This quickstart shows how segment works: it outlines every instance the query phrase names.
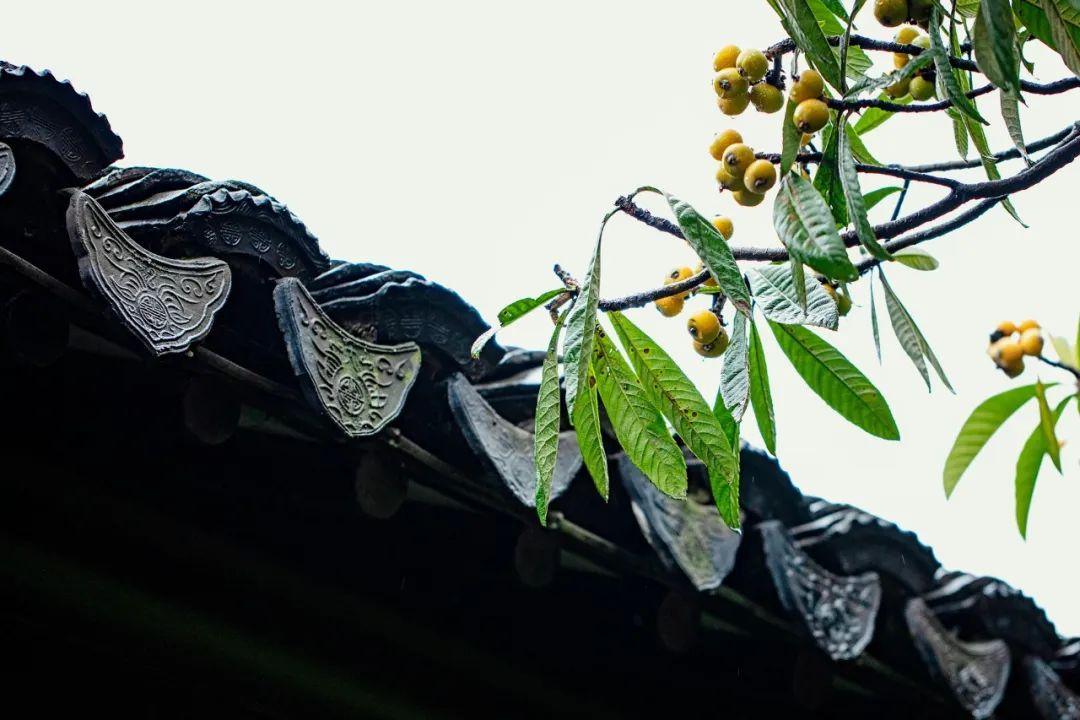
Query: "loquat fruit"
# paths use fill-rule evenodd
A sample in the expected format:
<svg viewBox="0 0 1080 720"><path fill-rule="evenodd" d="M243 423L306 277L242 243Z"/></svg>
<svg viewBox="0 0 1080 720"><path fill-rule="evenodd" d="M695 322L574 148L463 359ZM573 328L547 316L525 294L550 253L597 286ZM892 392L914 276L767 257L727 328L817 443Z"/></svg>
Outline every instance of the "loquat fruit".
<svg viewBox="0 0 1080 720"><path fill-rule="evenodd" d="M874 14L879 23L886 27L896 27L905 21L909 16L909 8L907 0L875 0L874 9Z"/></svg>
<svg viewBox="0 0 1080 720"><path fill-rule="evenodd" d="M1009 336L1017 332L1018 330L1017 326L1012 321L1003 321L996 326L996 331L999 332L1003 336Z"/></svg>
<svg viewBox="0 0 1080 720"><path fill-rule="evenodd" d="M934 97L935 89L933 82L921 76L917 76L910 79L909 92L913 100L922 101L928 100Z"/></svg>
<svg viewBox="0 0 1080 720"><path fill-rule="evenodd" d="M722 162L725 169L728 174L734 177L739 177L743 176L747 169L755 159L753 149L744 143L736 143L731 145L725 150Z"/></svg>
<svg viewBox="0 0 1080 720"><path fill-rule="evenodd" d="M1043 351L1044 341L1039 328L1030 328L1021 332L1019 344L1022 350L1025 355L1034 356L1039 356Z"/></svg>
<svg viewBox="0 0 1080 720"><path fill-rule="evenodd" d="M717 339L722 328L718 317L712 310L703 310L696 313L689 318L687 322L687 328L689 333L693 339L703 344L708 344Z"/></svg>
<svg viewBox="0 0 1080 720"><path fill-rule="evenodd" d="M726 129L715 135L709 149L710 154L716 161L722 161L724 151L729 146L733 144L742 142L742 135L733 129Z"/></svg>
<svg viewBox="0 0 1080 720"><path fill-rule="evenodd" d="M769 114L774 113L780 110L783 106L784 100L782 91L778 88L766 82L759 82L751 87L749 91L749 99L757 111Z"/></svg>
<svg viewBox="0 0 1080 720"><path fill-rule="evenodd" d="M1014 363L1001 368L1009 378L1015 378L1023 372L1024 368L1024 361L1021 359Z"/></svg>
<svg viewBox="0 0 1080 720"><path fill-rule="evenodd" d="M908 17L913 21L919 23L923 23L929 20L934 0L908 0Z"/></svg>
<svg viewBox="0 0 1080 720"><path fill-rule="evenodd" d="M899 29L895 35L895 42L901 44L909 44L920 35L919 29L910 25L904 25Z"/></svg>
<svg viewBox="0 0 1080 720"><path fill-rule="evenodd" d="M729 217L723 216L715 216L711 222L715 229L723 236L725 240L730 240L734 232L733 222Z"/></svg>
<svg viewBox="0 0 1080 720"><path fill-rule="evenodd" d="M716 179L718 183L722 188L733 192L745 189L744 180L742 175L735 176L728 173L726 167L721 163L718 167L716 174Z"/></svg>
<svg viewBox="0 0 1080 720"><path fill-rule="evenodd" d="M710 343L702 343L696 340L693 341L693 345L696 352L704 357L711 358L715 358L721 356L729 345L729 339L726 331L721 327L717 336Z"/></svg>
<svg viewBox="0 0 1080 720"><path fill-rule="evenodd" d="M665 317L673 317L681 313L684 307L684 300L682 296L677 295L657 299L654 303L658 311Z"/></svg>
<svg viewBox="0 0 1080 720"><path fill-rule="evenodd" d="M756 83L760 81L768 71L769 67L769 62L765 55L761 50L753 49L746 49L741 52L738 57L736 63L737 67L750 83Z"/></svg>
<svg viewBox="0 0 1080 720"><path fill-rule="evenodd" d="M744 175L744 184L747 189L759 194L763 194L773 187L776 182L777 176L775 168L772 163L767 160L759 159L750 164Z"/></svg>
<svg viewBox="0 0 1080 720"><path fill-rule="evenodd" d="M1026 319L1017 325L1017 330L1021 333L1027 330L1032 329L1038 329L1041 327L1038 322L1032 319Z"/></svg>
<svg viewBox="0 0 1080 720"><path fill-rule="evenodd" d="M998 350L998 362L1001 366L1006 367L1014 364L1022 360L1024 353L1023 348L1019 342L1011 339L1002 343Z"/></svg>
<svg viewBox="0 0 1080 720"><path fill-rule="evenodd" d="M734 191L732 195L737 204L747 207L751 207L759 205L764 199L764 195L747 190Z"/></svg>
<svg viewBox="0 0 1080 720"><path fill-rule="evenodd" d="M722 98L734 97L744 95L748 92L749 85L747 81L736 68L725 68L716 75L713 82L714 89L717 95Z"/></svg>
<svg viewBox="0 0 1080 720"><path fill-rule="evenodd" d="M714 71L718 72L726 68L735 67L737 59L740 54L740 47L733 45L729 45L720 49L714 56L713 65Z"/></svg>
<svg viewBox="0 0 1080 720"><path fill-rule="evenodd" d="M893 64L896 69L900 69L904 67L908 64L910 57L907 53L901 53L897 52L893 54Z"/></svg>
<svg viewBox="0 0 1080 720"><path fill-rule="evenodd" d="M909 93L910 83L910 78L906 78L886 87L884 91L889 97L896 99L903 97Z"/></svg>
<svg viewBox="0 0 1080 720"><path fill-rule="evenodd" d="M793 102L798 103L808 99L817 99L821 97L824 91L824 81L821 75L817 71L808 69L801 73L789 92L789 97Z"/></svg>
<svg viewBox="0 0 1080 720"><path fill-rule="evenodd" d="M821 99L808 99L800 102L794 112L793 119L796 126L801 131L805 133L815 133L823 128L829 122L829 108Z"/></svg>
<svg viewBox="0 0 1080 720"><path fill-rule="evenodd" d="M853 303L850 297L845 293L836 293L836 300L838 315L842 317L847 315L850 311Z"/></svg>
<svg viewBox="0 0 1080 720"><path fill-rule="evenodd" d="M715 278L710 274L709 276L703 283L704 286L713 287L717 287L718 284ZM705 268L704 264L699 262L696 269L695 274L702 272Z"/></svg>
<svg viewBox="0 0 1080 720"><path fill-rule="evenodd" d="M717 104L719 108L725 115L732 116L736 116L742 113L747 107L750 101L749 94L744 92L744 94L732 97L728 97L718 98Z"/></svg>
<svg viewBox="0 0 1080 720"><path fill-rule="evenodd" d="M929 50L931 46L931 42L928 35L921 35L912 40L910 44L914 45L924 50Z"/></svg>

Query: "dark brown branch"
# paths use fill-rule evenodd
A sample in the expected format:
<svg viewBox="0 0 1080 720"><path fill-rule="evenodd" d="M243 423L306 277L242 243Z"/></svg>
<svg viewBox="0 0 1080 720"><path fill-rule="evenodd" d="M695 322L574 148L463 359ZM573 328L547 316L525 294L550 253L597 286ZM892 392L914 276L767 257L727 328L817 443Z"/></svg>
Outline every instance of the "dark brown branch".
<svg viewBox="0 0 1080 720"><path fill-rule="evenodd" d="M930 103L914 103L905 105L873 98L849 100L826 98L825 102L831 109L848 111L874 108L899 113L919 113L940 111L952 107L953 103L948 99ZM1031 94L1046 95L1059 94L1080 87L1080 77L1074 76L1043 84L1026 81L1021 81L1022 90ZM991 92L996 89L991 83L965 93L968 98L975 98Z"/></svg>
<svg viewBox="0 0 1080 720"><path fill-rule="evenodd" d="M885 175L895 177L900 179L939 185L953 189L961 183L956 180L913 170L899 165L880 165L860 163L856 163L856 170L860 173ZM809 152L796 155L796 163L820 163L822 158L822 152ZM781 163L781 154L775 153L757 152L754 157L777 164Z"/></svg>
<svg viewBox="0 0 1080 720"><path fill-rule="evenodd" d="M883 223L874 228L878 240L888 240L939 218L972 200L987 200L941 226L925 231L930 237L913 236L892 247L899 249L952 231L975 219L1006 196L1034 186L1080 156L1080 123L1073 126L1060 144L1030 167L1006 179L967 184L959 184L943 199L902 218ZM681 282L615 299L602 299L598 306L602 311L622 310L642 306L661 298L692 290L708 278L707 270ZM662 218L658 218L625 197L616 200L616 208L644 223L679 238L684 236L678 226ZM789 258L786 248L732 247L732 254L736 260L751 261L781 261ZM855 231L849 230L840 234L847 248L859 244Z"/></svg>
<svg viewBox="0 0 1080 720"><path fill-rule="evenodd" d="M849 39L850 46L873 51L905 53L909 55L919 55L924 49L915 45L886 41L854 34ZM797 49L794 39L786 38L765 49L764 53L768 58L778 57ZM977 65L969 59L950 56L950 64L957 69L979 72ZM842 36L827 36L826 40L832 46L839 46ZM963 53L970 48L970 44L966 43L960 47Z"/></svg>
<svg viewBox="0 0 1080 720"><path fill-rule="evenodd" d="M1049 365L1069 372L1080 381L1080 370L1064 363L1058 362L1050 359L1040 354L1037 358L1044 363Z"/></svg>
<svg viewBox="0 0 1080 720"><path fill-rule="evenodd" d="M905 166L907 170L926 173L976 168L982 165L982 158L976 157L969 160L948 161L939 163ZM1029 154L1043 150L1059 143L1076 128L1077 123L1064 128L1060 131L1051 135L1032 142L1026 143L1026 148ZM1016 159L1021 157L1019 150L1015 147L994 154L993 158L997 161Z"/></svg>

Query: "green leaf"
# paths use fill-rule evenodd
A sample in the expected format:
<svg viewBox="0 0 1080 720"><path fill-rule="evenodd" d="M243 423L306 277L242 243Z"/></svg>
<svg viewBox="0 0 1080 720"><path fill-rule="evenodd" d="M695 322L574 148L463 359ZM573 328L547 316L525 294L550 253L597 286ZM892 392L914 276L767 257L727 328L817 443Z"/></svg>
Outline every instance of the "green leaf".
<svg viewBox="0 0 1080 720"><path fill-rule="evenodd" d="M599 493L607 501L609 494L609 481L607 461L601 429L595 376L589 363L582 361L587 371L578 393L577 401L571 411L571 419L575 429L577 441L585 464Z"/></svg>
<svg viewBox="0 0 1080 720"><path fill-rule="evenodd" d="M959 155L962 159L966 159L969 152L969 145L967 129L963 119L963 115L958 111L951 107L946 109L946 114L950 119L953 129L953 134L955 146Z"/></svg>
<svg viewBox="0 0 1080 720"><path fill-rule="evenodd" d="M600 396L616 436L629 458L661 492L676 498L685 498L687 490L687 474L684 456L669 432L663 417L639 383L637 378L615 346L602 331L598 331L594 349L594 368Z"/></svg>
<svg viewBox="0 0 1080 720"><path fill-rule="evenodd" d="M768 450L772 455L776 456L776 428L772 396L763 346L755 323L751 318L748 354L748 370L750 382L750 400L759 431Z"/></svg>
<svg viewBox="0 0 1080 720"><path fill-rule="evenodd" d="M499 323L498 327L491 327L477 338L472 345L471 354L472 358L478 358L483 348L491 339L497 331L519 319L536 308L543 305L555 297L565 292L565 288L557 288L548 291L536 298L528 297L519 299L509 304L500 310L497 317Z"/></svg>
<svg viewBox="0 0 1080 720"><path fill-rule="evenodd" d="M988 124L986 120L980 115L974 102L964 94L957 73L950 63L947 51L944 47L936 26L932 23L930 32L931 48L937 81L945 96L963 114L982 124ZM935 7L934 14L938 12Z"/></svg>
<svg viewBox="0 0 1080 720"><path fill-rule="evenodd" d="M883 272L878 272L881 281L891 322L898 340L926 382L928 390L930 390L930 380L923 357L930 362L942 382L950 391L954 391L930 346L910 314L896 295Z"/></svg>
<svg viewBox="0 0 1080 720"><path fill-rule="evenodd" d="M1020 91L1019 71L1020 61L1016 35L1016 27L1008 0L980 0L980 7L972 33L972 43L976 63L987 79L997 87L1018 96Z"/></svg>
<svg viewBox="0 0 1080 720"><path fill-rule="evenodd" d="M1013 0L1013 10L1033 37L1038 39L1052 49L1059 51L1049 19L1040 5L1040 0ZM1076 0L1064 0L1062 18L1067 20L1065 26L1073 48L1080 48L1080 24L1076 20L1077 5ZM1072 22L1068 22L1069 16L1074 18ZM1068 47L1066 42L1066 52L1069 52ZM1064 6L1071 3L1071 7Z"/></svg>
<svg viewBox="0 0 1080 720"><path fill-rule="evenodd" d="M975 17L978 11L980 3L980 0L956 0L954 7L960 15L969 18Z"/></svg>
<svg viewBox="0 0 1080 720"><path fill-rule="evenodd" d="M1040 381L1036 381L1036 399L1039 410L1040 424L1046 445L1046 451L1057 470L1061 473L1060 447L1055 432L1053 419L1045 393L1045 387Z"/></svg>
<svg viewBox="0 0 1080 720"><path fill-rule="evenodd" d="M903 189L899 186L889 186L882 188L873 190L863 195L863 203L868 211L890 195L900 192Z"/></svg>
<svg viewBox="0 0 1080 720"><path fill-rule="evenodd" d="M833 216L837 227L842 227L848 225L848 216L840 177L837 136L835 132L835 124L830 123L823 133L822 141L824 145L820 162L813 181L813 185L825 200Z"/></svg>
<svg viewBox="0 0 1080 720"><path fill-rule="evenodd" d="M733 449L729 436L698 390L666 352L620 312L612 312L608 315L637 375L650 399L665 415L688 448L707 466L714 499L722 518L729 527L737 528L739 524L739 481L736 455L738 448Z"/></svg>
<svg viewBox="0 0 1080 720"><path fill-rule="evenodd" d="M826 81L835 88L841 88L839 64L807 0L780 0L790 17L787 27L793 40L809 61L821 74Z"/></svg>
<svg viewBox="0 0 1080 720"><path fill-rule="evenodd" d="M782 148L780 168L780 177L783 178L789 171L794 163L797 156L801 141L802 133L795 125L793 117L796 104L789 99L786 104L785 115L782 125Z"/></svg>
<svg viewBox="0 0 1080 720"><path fill-rule="evenodd" d="M806 280L805 269L802 263L798 261L793 257L789 257L788 266L791 274L796 300L801 311L805 314L808 312L808 297L806 287Z"/></svg>
<svg viewBox="0 0 1080 720"><path fill-rule="evenodd" d="M1034 397L1036 392L1035 384L1011 389L987 399L976 408L964 423L954 443L946 460L943 476L943 481L946 497L950 497L964 472L990 438L1008 418L1012 416L1019 408Z"/></svg>
<svg viewBox="0 0 1080 720"><path fill-rule="evenodd" d="M870 313L872 329L872 333L877 357L880 365L882 361L882 358L879 327L875 301L873 275L871 275L869 288L870 302Z"/></svg>
<svg viewBox="0 0 1080 720"><path fill-rule="evenodd" d="M881 164L870 152L862 140L849 122L846 126L848 131L847 139L854 157L858 162L869 164L877 165Z"/></svg>
<svg viewBox="0 0 1080 720"><path fill-rule="evenodd" d="M846 21L847 16L833 13L824 4L831 1L838 4L838 0L806 0L824 35L829 36L841 35L845 33L845 25L838 19L837 15ZM848 47L846 74L849 78L860 80L873 64L868 55L861 49L857 47ZM830 50L837 59L838 67L840 67L842 54L840 46L830 46Z"/></svg>
<svg viewBox="0 0 1080 720"><path fill-rule="evenodd" d="M1019 96L1009 91L1000 91L999 96L1002 117L1011 139L1025 161L1030 166L1032 162L1026 148L1019 111Z"/></svg>
<svg viewBox="0 0 1080 720"><path fill-rule="evenodd" d="M758 306L767 319L790 325L814 325L835 331L838 326L837 306L815 278L802 275L806 301L805 309L800 306L796 283L789 265L763 265L749 270L747 276Z"/></svg>
<svg viewBox="0 0 1080 720"><path fill-rule="evenodd" d="M831 278L850 281L857 279L858 273L848 256L843 242L838 233L831 211L815 188L798 174L791 173L781 182L774 205L774 226L780 239L795 259Z"/></svg>
<svg viewBox="0 0 1080 720"><path fill-rule="evenodd" d="M895 114L891 111L872 107L863 112L860 118L856 123L854 128L857 133L862 136L883 124ZM897 99L893 99L883 93L877 97L878 100L887 101L897 105L908 105L913 101L909 95Z"/></svg>
<svg viewBox="0 0 1080 720"><path fill-rule="evenodd" d="M910 268L922 271L931 271L936 270L939 266L938 261L928 253L918 248L913 247L898 252L894 254L893 259L898 262Z"/></svg>
<svg viewBox="0 0 1080 720"><path fill-rule="evenodd" d="M1021 536L1026 538L1030 507L1038 474L1042 464L1042 460L1048 449L1041 419L1039 424L1030 435L1025 443L1017 460L1015 478L1015 507L1017 524ZM1069 396L1060 402L1053 412L1052 425L1056 424L1067 405L1075 396Z"/></svg>
<svg viewBox="0 0 1080 720"><path fill-rule="evenodd" d="M1076 27L1080 25L1080 7L1076 6L1073 0L1040 0L1040 6L1048 21L1049 33L1057 50L1067 67L1076 75L1080 75L1080 44L1077 40L1075 32Z"/></svg>
<svg viewBox="0 0 1080 720"><path fill-rule="evenodd" d="M887 403L874 385L834 347L812 332L800 326L778 324L770 320L769 324L781 348L795 369L813 391L842 416L872 435L891 440L899 440L899 432Z"/></svg>
<svg viewBox="0 0 1080 720"><path fill-rule="evenodd" d="M881 260L889 260L893 256L878 242L872 225L869 221L860 186L854 159L848 139L847 122L838 124L837 140L840 175L840 179L848 213L859 237L860 242L870 255Z"/></svg>
<svg viewBox="0 0 1080 720"><path fill-rule="evenodd" d="M541 524L546 526L552 479L557 457L561 412L558 373L558 343L566 312L557 321L551 337L541 372L541 380L537 398L534 427L535 444L534 449L534 461L536 473L535 505Z"/></svg>
<svg viewBox="0 0 1080 720"><path fill-rule="evenodd" d="M615 211L611 211L604 217L598 234L588 271L580 287L578 295L569 313L563 361L564 365L564 383L567 407L572 421L576 419L574 409L578 390L584 383L590 371L589 365L595 336L596 318L599 300L602 238L606 224Z"/></svg>
<svg viewBox="0 0 1080 720"><path fill-rule="evenodd" d="M673 211L687 241L703 262L733 305L744 314L750 314L750 296L743 280L741 272L725 239L712 223L688 204L669 194L664 193L665 198Z"/></svg>
<svg viewBox="0 0 1080 720"><path fill-rule="evenodd" d="M718 406L726 409L736 423L741 421L749 399L749 389L747 331L746 317L741 314L736 314L733 320L729 346L725 352L717 401L714 405L714 413Z"/></svg>

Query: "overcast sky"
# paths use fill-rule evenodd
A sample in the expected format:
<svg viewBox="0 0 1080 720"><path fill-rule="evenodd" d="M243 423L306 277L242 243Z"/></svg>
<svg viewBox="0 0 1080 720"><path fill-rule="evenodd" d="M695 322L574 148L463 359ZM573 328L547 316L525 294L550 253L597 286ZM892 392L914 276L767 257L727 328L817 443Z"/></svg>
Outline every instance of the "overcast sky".
<svg viewBox="0 0 1080 720"><path fill-rule="evenodd" d="M213 177L250 180L286 203L309 225L332 256L411 268L457 290L490 320L505 302L556 286L550 267L556 261L580 275L601 217L616 197L646 183L681 194L705 213L731 215L739 244L774 245L770 199L758 208L740 208L716 193L707 146L714 131L734 126L756 150L779 150L781 115L726 118L717 109L710 85L712 53L726 43L764 47L782 36L767 3L584 2L228 3L18 3L4 8L3 59L55 71L89 94L125 141L126 164L184 167ZM1028 541L1021 541L1014 524L1014 458L1037 420L1033 404L993 439L947 503L940 483L944 458L965 416L985 397L1036 377L1032 367L1015 383L994 370L984 353L987 335L999 320L1035 317L1055 333L1075 337L1078 311L1077 187L1080 163L1013 200L1031 229L1025 230L997 208L965 229L927 245L943 266L933 274L892 267L889 279L937 352L958 393L928 392L882 316L884 366L874 356L865 283L852 288L856 306L836 333L823 332L884 391L901 429L901 443L874 439L830 411L796 376L770 336L765 341L777 413L779 459L804 492L860 506L918 533L947 567L1001 577L1037 598L1063 634L1080 634L1080 592L1074 556L1080 500L1080 421L1071 408L1062 421L1064 478L1044 466L1035 495ZM609 297L658 285L669 266L694 262L683 242L618 217L607 232L602 295ZM956 157L948 118L936 114L895 118L866 138L870 149L882 162L928 162ZM694 356L683 324L645 308L633 316L685 366L709 399L716 393L721 364ZM1022 114L1028 139L1043 137L1080 117L1080 96L1030 99ZM539 313L502 333L503 343L543 347L551 322ZM1032 48L1028 53L1042 82L1068 73L1056 55ZM1009 147L993 96L980 100L995 150ZM940 193L919 189L908 196L908 210L931 201ZM864 11L863 32L888 36ZM754 421L748 416L744 434L760 445ZM1039 367L1043 380L1065 378ZM1016 161L1002 166L1006 175L1020 169Z"/></svg>

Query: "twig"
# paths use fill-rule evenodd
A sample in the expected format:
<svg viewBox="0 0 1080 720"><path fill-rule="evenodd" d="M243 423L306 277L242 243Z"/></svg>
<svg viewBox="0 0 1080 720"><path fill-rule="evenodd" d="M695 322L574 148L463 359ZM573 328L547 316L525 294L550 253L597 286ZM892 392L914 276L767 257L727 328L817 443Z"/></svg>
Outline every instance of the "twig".
<svg viewBox="0 0 1080 720"><path fill-rule="evenodd" d="M849 100L829 98L825 98L825 102L830 108L838 110L858 110L870 108L876 108L896 113L919 113L940 111L953 107L953 102L947 99L931 103L914 103L905 105L873 98ZM1044 95L1060 94L1080 87L1080 77L1074 76L1043 84L1026 81L1021 81L1022 90L1031 94ZM972 99L991 92L996 89L991 83L964 93L967 97Z"/></svg>
<svg viewBox="0 0 1080 720"><path fill-rule="evenodd" d="M951 178L941 177L923 172L915 171L900 165L881 165L861 163L856 163L856 171L866 174L874 174L890 176L909 181L914 181L954 188L958 186L960 182ZM820 163L823 155L819 152L800 153L796 158L797 163ZM755 157L778 165L781 161L781 154L775 153L757 152Z"/></svg>
<svg viewBox="0 0 1080 720"><path fill-rule="evenodd" d="M1036 357L1044 363L1049 365L1069 372L1080 381L1080 370L1064 363L1052 360L1040 354Z"/></svg>
<svg viewBox="0 0 1080 720"><path fill-rule="evenodd" d="M872 51L893 52L918 55L925 49L915 45L880 40L856 34L852 34L849 39L850 46ZM766 57L773 58L797 50L794 40L790 38L786 38L763 50ZM979 71L974 62L964 58L950 56L950 64L959 69ZM832 46L839 46L842 36L826 36L827 42ZM966 43L960 47L962 52L970 48L970 44Z"/></svg>

